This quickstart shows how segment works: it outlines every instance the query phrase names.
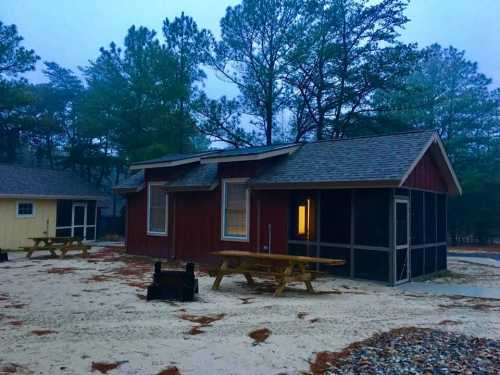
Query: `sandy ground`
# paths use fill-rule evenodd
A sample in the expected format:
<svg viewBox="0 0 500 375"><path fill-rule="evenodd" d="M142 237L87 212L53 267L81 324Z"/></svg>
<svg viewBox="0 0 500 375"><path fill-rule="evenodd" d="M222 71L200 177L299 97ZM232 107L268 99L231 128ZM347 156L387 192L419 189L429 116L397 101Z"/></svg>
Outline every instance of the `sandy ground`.
<svg viewBox="0 0 500 375"><path fill-rule="evenodd" d="M327 277L318 280L313 284L320 293L313 295L305 293L303 286L298 284L279 298L273 298L266 288L252 290L246 287L242 277L225 278L219 291L211 291L212 278L199 272L200 293L197 301L189 303L144 302L145 287L151 280L151 265L135 258L124 257L111 250L99 250L89 259L72 258L63 260L46 258L28 260L17 254L11 262L0 264L0 371L14 367L18 374L89 374L93 362L119 362L119 366L108 374L134 374L155 375L171 366L176 366L182 374L297 374L309 371L309 363L317 352L340 350L351 342L364 339L377 332L408 326L437 328L480 337L500 339L500 301L471 298L449 297L411 293L369 282ZM473 277L479 285L500 286L499 275L490 277L491 267L476 265L472 266L451 260L450 269L466 278ZM186 314L200 316L224 314L223 318L201 329L203 333L193 336L188 332L197 324L182 318ZM267 328L272 332L265 342L257 344L247 335L258 328Z"/></svg>

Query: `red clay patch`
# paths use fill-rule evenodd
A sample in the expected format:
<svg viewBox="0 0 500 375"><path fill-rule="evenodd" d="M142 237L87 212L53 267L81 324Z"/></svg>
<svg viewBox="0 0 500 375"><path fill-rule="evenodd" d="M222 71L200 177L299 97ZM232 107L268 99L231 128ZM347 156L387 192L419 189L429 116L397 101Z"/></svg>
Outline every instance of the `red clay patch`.
<svg viewBox="0 0 500 375"><path fill-rule="evenodd" d="M264 343L263 342L270 336L271 332L269 329L265 328L261 328L253 331L248 334L248 336L254 340L254 344Z"/></svg>
<svg viewBox="0 0 500 375"><path fill-rule="evenodd" d="M122 364L119 362L110 363L106 362L92 362L92 363L91 367L92 371L99 371L100 373L107 374L109 370L110 371L120 366Z"/></svg>
<svg viewBox="0 0 500 375"><path fill-rule="evenodd" d="M28 372L28 370L24 367L14 363L6 363L8 364L0 365L0 374L14 374L18 372L18 370L23 370L26 372Z"/></svg>
<svg viewBox="0 0 500 375"><path fill-rule="evenodd" d="M51 334L54 334L58 332L51 330L32 330L31 333L37 336L43 336Z"/></svg>
<svg viewBox="0 0 500 375"><path fill-rule="evenodd" d="M103 282L115 280L113 276L105 275L94 275L86 280L87 283L92 282Z"/></svg>
<svg viewBox="0 0 500 375"><path fill-rule="evenodd" d="M181 374L178 368L174 366L170 367L166 368L168 369L163 370L159 373L156 375L181 375Z"/></svg>
<svg viewBox="0 0 500 375"><path fill-rule="evenodd" d="M224 315L226 314L220 314L208 316L199 316L187 314L184 314L180 316L181 319L190 321L196 323L200 324L200 326L207 326L216 321L223 319Z"/></svg>

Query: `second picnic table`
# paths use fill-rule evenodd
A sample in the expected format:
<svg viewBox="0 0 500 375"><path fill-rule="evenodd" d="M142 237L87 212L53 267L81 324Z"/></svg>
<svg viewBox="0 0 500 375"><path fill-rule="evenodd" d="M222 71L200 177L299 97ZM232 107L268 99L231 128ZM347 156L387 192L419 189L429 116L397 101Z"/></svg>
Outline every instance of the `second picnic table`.
<svg viewBox="0 0 500 375"><path fill-rule="evenodd" d="M34 245L32 246L22 248L27 251L27 257L29 258L36 251L49 251L52 256L57 256L56 251L60 251L60 257L64 259L64 257L68 251L76 250L81 251L84 257L88 256L88 250L90 246L82 244L82 240L78 237L33 237L29 239L34 240Z"/></svg>
<svg viewBox="0 0 500 375"><path fill-rule="evenodd" d="M218 251L211 254L222 257L222 262L218 268L210 272L210 275L216 277L212 289L218 289L222 280L225 275L234 274L240 274L244 275L250 287L254 285L253 276L274 277L277 282L277 287L273 296L279 296L284 290L289 282L304 282L308 292L315 293L311 283L314 278L315 272L308 269L307 266L318 263L331 266L340 266L345 264L345 260L292 255L260 253L245 251L237 251L230 250L226 251Z"/></svg>

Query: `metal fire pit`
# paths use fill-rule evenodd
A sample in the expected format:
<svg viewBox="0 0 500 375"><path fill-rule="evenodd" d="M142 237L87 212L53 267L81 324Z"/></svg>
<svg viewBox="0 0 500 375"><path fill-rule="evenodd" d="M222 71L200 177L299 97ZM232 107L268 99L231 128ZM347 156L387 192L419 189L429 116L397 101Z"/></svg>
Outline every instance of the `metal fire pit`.
<svg viewBox="0 0 500 375"><path fill-rule="evenodd" d="M154 266L153 283L147 288L147 300L167 300L190 301L194 301L194 296L198 291L198 281L195 277L194 272L194 263L187 263L186 267L186 271L161 271L161 262L156 262Z"/></svg>

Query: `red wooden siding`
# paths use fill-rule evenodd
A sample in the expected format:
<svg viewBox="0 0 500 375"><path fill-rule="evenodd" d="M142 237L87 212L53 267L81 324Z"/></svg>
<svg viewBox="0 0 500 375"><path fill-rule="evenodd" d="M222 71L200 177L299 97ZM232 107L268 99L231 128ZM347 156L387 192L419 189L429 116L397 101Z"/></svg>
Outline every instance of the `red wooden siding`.
<svg viewBox="0 0 500 375"><path fill-rule="evenodd" d="M147 235L147 187L140 192L128 196L127 211L127 249L131 254L144 255L155 257L169 257L169 236L157 236ZM170 213L168 222L169 228L168 233L171 234L172 215Z"/></svg>
<svg viewBox="0 0 500 375"><path fill-rule="evenodd" d="M192 192L177 192L169 194L169 224L168 236L155 236L147 235L147 187L138 193L129 195L127 209L127 251L131 253L156 257L174 257L178 259L202 262L210 262L215 259L210 255L213 251L228 250L267 251L268 239L268 224L272 229L271 244L273 252L285 253L287 244L287 229L288 193L277 191L268 192L260 191L250 191L250 220L249 241L228 241L221 238L221 185L212 191ZM232 165L225 166L221 171L224 178L237 177L243 177L253 173L254 165L248 164L240 169ZM168 176L175 172L163 169L149 170L146 174L147 181L159 181L168 180Z"/></svg>
<svg viewBox="0 0 500 375"><path fill-rule="evenodd" d="M403 184L405 187L416 188L435 191L438 192L447 192L447 185L441 174L441 172L429 151L427 152L418 163Z"/></svg>

